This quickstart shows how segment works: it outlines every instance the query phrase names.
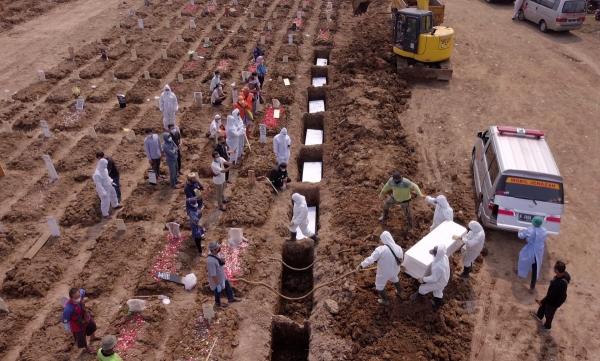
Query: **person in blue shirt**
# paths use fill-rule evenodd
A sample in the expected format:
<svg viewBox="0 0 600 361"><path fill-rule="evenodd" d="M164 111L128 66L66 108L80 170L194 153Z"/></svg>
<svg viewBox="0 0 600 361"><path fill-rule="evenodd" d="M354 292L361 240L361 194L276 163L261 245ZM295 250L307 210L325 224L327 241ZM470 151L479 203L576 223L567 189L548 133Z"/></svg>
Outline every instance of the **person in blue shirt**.
<svg viewBox="0 0 600 361"><path fill-rule="evenodd" d="M518 267L515 271L519 277L526 278L530 270L532 273L530 287L530 292L533 293L535 289L536 282L540 272L542 263L547 232L546 228L542 227L543 221L543 217L535 216L532 220L532 226L519 232L518 237L527 241L527 245L520 251L518 263Z"/></svg>
<svg viewBox="0 0 600 361"><path fill-rule="evenodd" d="M102 337L95 334L97 327L92 317L88 312L83 300L86 293L84 289L71 288L69 292L69 299L65 305L62 317L62 323L66 324L66 328L72 332L78 348L85 348L89 354L95 354L94 350L87 342L87 336L90 336L90 342L96 340L100 340Z"/></svg>

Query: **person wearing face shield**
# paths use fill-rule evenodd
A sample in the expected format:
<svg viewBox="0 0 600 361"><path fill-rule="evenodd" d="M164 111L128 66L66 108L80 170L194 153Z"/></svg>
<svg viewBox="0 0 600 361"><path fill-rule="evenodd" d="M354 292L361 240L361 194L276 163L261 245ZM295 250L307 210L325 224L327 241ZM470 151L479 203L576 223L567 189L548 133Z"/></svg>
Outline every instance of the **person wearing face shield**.
<svg viewBox="0 0 600 361"><path fill-rule="evenodd" d="M400 172L397 171L393 173L393 177L388 180L380 193L379 198L384 199L386 193L390 190L392 190L392 195L384 202L383 211L383 215L378 219L381 221L386 221L388 217L390 207L395 204L400 204L407 218L408 224L408 233L412 232L413 228L413 221L409 205L411 198L411 190L420 197L425 198L417 185L406 178L404 178Z"/></svg>
<svg viewBox="0 0 600 361"><path fill-rule="evenodd" d="M178 175L177 166L178 152L178 148L170 134L165 132L163 136L164 141L163 148L166 158L166 162L168 166L169 170L170 182L171 187L175 189L179 189L178 183L182 183L177 180Z"/></svg>
<svg viewBox="0 0 600 361"><path fill-rule="evenodd" d="M453 210L450 206L444 195L439 195L435 198L428 196L425 197L425 201L430 204L435 206L435 209L433 219L433 223L430 228L430 232L432 231L444 222L449 221L453 221Z"/></svg>
<svg viewBox="0 0 600 361"><path fill-rule="evenodd" d="M229 303L238 302L243 300L234 296L233 290L223 268L226 262L221 258L220 253L221 249L217 242L212 241L209 245L209 250L210 252L207 258L207 264L209 285L211 290L214 291L215 301L215 306L222 308L228 307L228 303L224 304L221 303L221 294L222 290L225 290Z"/></svg>
<svg viewBox="0 0 600 361"><path fill-rule="evenodd" d="M246 127L244 126L244 122L240 115L240 111L237 109L232 110L232 115L234 118L234 122L236 129L237 127L237 132L241 132L240 136L237 137L238 143L235 149L237 149L237 160L241 163L243 155L244 148L246 143L246 137L243 135L246 131Z"/></svg>
<svg viewBox="0 0 600 361"><path fill-rule="evenodd" d="M96 340L101 340L102 337L95 334L97 327L93 319L89 313L83 301L86 291L82 289L73 288L69 290L69 299L64 307L62 318L62 323L64 323L68 331L72 332L76 343L79 349L85 348L87 353L94 355L95 353L94 349L88 344L87 337L90 337L90 342Z"/></svg>
<svg viewBox="0 0 600 361"><path fill-rule="evenodd" d="M159 99L159 108L163 115L163 121L164 129L168 131L168 124L176 124L175 114L178 110L178 103L176 95L171 91L170 85L165 85L164 90Z"/></svg>
<svg viewBox="0 0 600 361"><path fill-rule="evenodd" d="M376 289L381 297L378 302L383 305L389 305L390 303L385 290L384 289L388 281L392 282L396 289L396 294L400 299L402 296L402 291L398 276L400 269L400 265L403 258L403 252L400 246L397 245L391 235L388 231L384 231L380 236L383 245L376 248L370 257L366 258L356 269L356 274L361 269L367 267L376 262L377 262L377 272L375 282Z"/></svg>
<svg viewBox="0 0 600 361"><path fill-rule="evenodd" d="M450 273L449 260L446 254L446 245L440 245L433 248L430 252L434 257L434 259L431 265L431 275L418 279L421 284L417 292L410 296L410 300L415 301L422 295L432 292L435 299L431 301L435 310L438 310L442 306L443 291L450 279Z"/></svg>
<svg viewBox="0 0 600 361"><path fill-rule="evenodd" d="M465 244L461 249L463 260L463 264L464 268L462 273L458 275L465 278L469 278L469 273L473 271L472 263L481 252L484 246L485 234L482 226L477 221L471 221L468 226L467 233L463 236L456 236L451 237L455 240L460 240Z"/></svg>

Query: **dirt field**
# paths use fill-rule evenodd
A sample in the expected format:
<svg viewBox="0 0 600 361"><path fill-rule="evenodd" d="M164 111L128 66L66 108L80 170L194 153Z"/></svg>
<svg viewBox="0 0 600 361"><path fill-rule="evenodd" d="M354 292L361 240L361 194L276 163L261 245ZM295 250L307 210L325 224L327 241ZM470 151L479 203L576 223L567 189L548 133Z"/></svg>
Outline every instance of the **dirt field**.
<svg viewBox="0 0 600 361"><path fill-rule="evenodd" d="M581 32L541 34L534 24L510 21L513 6L462 0L446 1L445 24L455 29L454 76L450 82L407 82L397 77L389 40L388 2L372 2L366 15L353 17L350 3L309 0L301 19L294 20L303 3L299 0L241 0L227 18L223 6L203 1L150 1L150 8L136 2L74 0L37 4L22 0L6 1L0 20L0 86L13 92L14 103L0 102L0 119L12 125L13 133L0 128L0 161L8 175L0 180L0 293L11 312L0 312L0 359L5 360L95 360L79 350L60 322L60 300L71 287L84 287L100 333L119 336L118 353L127 360L205 360L213 345L211 360L283 361L386 360L600 360L598 333L598 246L592 241L599 230L595 218L598 146L594 124L600 104L597 92L600 75L600 25L590 16ZM392 305L384 309L376 301L373 271L348 276L299 301L282 299L266 288L236 280L233 291L244 301L219 311L210 326L202 318L202 305L215 302L207 281L206 264L190 238L183 193L162 182L156 187L148 185L142 130L148 126L159 132L163 123L154 98L168 82L179 99L178 121L184 135L183 170L199 172L203 185L212 187L209 168L213 142L204 137L216 112L224 117L232 111L230 98L218 109L207 104L211 74L218 67L228 90L241 88L240 71L248 69L254 45L263 35L268 73L264 87L266 106L278 98L284 110L277 124L267 129L268 144L260 145L257 123L273 121L267 108L256 118L250 150L245 150L241 169L232 172L227 213L218 212L214 190L205 197L204 219L208 241L221 241L231 277L262 282L293 298L354 269L379 244L381 203L376 195L393 170L400 170L428 195L445 194L454 209L456 222L465 224L475 216L469 160L476 132L496 123L543 129L565 180L566 210L559 236L549 238L536 294L527 293L528 282L511 273L523 243L514 234L487 230L485 257L476 259L474 275L468 282L456 276L462 269L460 255L451 256L452 277L440 312L433 312L428 300L412 302L407 299L419 283L405 274L401 278L405 297L399 300L387 285ZM114 158L119 168L125 209L112 215L125 221L127 231L117 231L115 220L102 220L93 180L97 149ZM551 333L539 334L529 313L552 277L552 264L561 258L572 276L567 303L557 312ZM320 244L308 239L285 245L293 191L305 195L309 206L318 206ZM285 125L291 137L291 188L276 196L263 178L276 161L272 151L272 137ZM394 208L386 228L405 251L428 233L433 209L417 199L411 204L416 230L408 235L405 218ZM47 229L45 216L53 216L59 223L62 237L52 237L31 260L22 258ZM172 302L165 306L154 298L140 314L127 314L126 301L138 295L168 295ZM199 284L189 293L181 285L156 279L156 271L197 275ZM323 180L319 183L300 183L302 167L305 161L323 161ZM226 245L228 227L243 227L248 242L236 250ZM323 146L304 146L304 132L308 126L325 130ZM60 178L51 183L41 155L50 154ZM164 223L173 221L182 224L182 239L170 239ZM325 99L326 112L307 115L308 100ZM71 88L77 85L86 101L84 111L76 112ZM311 88L312 76L327 76L328 86ZM204 107L194 108L193 91L204 94ZM45 119L53 135L45 140L39 121ZM115 97L126 93L128 108L119 109ZM255 170L258 184L249 186L247 170ZM313 66L317 57L330 59L327 68ZM276 258L298 269L314 264L305 271L289 271ZM195 49L202 58L191 62L186 51ZM39 83L37 69L45 70L47 80ZM134 129L137 139L129 140L124 129ZM110 61L100 60L100 48L107 50ZM79 70L82 80L72 80L72 70ZM130 49L136 49L138 60L130 61ZM70 60L67 47L74 46L75 58ZM138 17L144 20L145 30L137 29ZM91 138L89 128L94 127L99 138ZM190 18L195 20L196 29L189 29ZM286 88L279 77L291 79ZM204 48L205 36L213 43ZM107 81L109 72L118 80Z"/></svg>

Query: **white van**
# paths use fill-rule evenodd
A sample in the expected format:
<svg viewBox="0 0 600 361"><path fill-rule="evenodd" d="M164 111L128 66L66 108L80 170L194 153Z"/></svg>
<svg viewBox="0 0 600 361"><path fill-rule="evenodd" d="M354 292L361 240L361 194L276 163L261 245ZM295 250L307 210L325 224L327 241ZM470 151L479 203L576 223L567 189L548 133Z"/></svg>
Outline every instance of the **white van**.
<svg viewBox="0 0 600 361"><path fill-rule="evenodd" d="M519 21L528 20L534 23L538 24L540 31L545 32L549 30L562 31L576 30L582 27L586 18L587 10L587 5L586 0L524 0L518 15Z"/></svg>
<svg viewBox="0 0 600 361"><path fill-rule="evenodd" d="M473 173L475 198L478 206L477 216L485 227L516 231L529 227L534 216L541 216L544 220L544 227L552 234L559 234L561 218L564 211L563 180L544 137L544 131L504 126L492 126L487 131L477 133L477 139L473 148L471 165Z"/></svg>

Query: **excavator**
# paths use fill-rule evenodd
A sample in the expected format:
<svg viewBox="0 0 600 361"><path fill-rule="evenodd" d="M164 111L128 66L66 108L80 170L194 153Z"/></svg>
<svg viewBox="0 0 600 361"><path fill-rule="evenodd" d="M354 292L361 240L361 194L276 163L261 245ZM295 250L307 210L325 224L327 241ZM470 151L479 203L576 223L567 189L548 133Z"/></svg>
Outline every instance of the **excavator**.
<svg viewBox="0 0 600 361"><path fill-rule="evenodd" d="M396 55L398 73L401 77L409 79L422 78L428 79L449 80L453 77L449 59L452 52L454 36L454 30L434 23L441 23L429 8L430 0L417 0L417 7L408 7L403 0L392 0L392 10L393 50ZM371 1L353 0L354 15L360 15L366 12ZM443 6L441 6L442 12L441 17L443 22Z"/></svg>

